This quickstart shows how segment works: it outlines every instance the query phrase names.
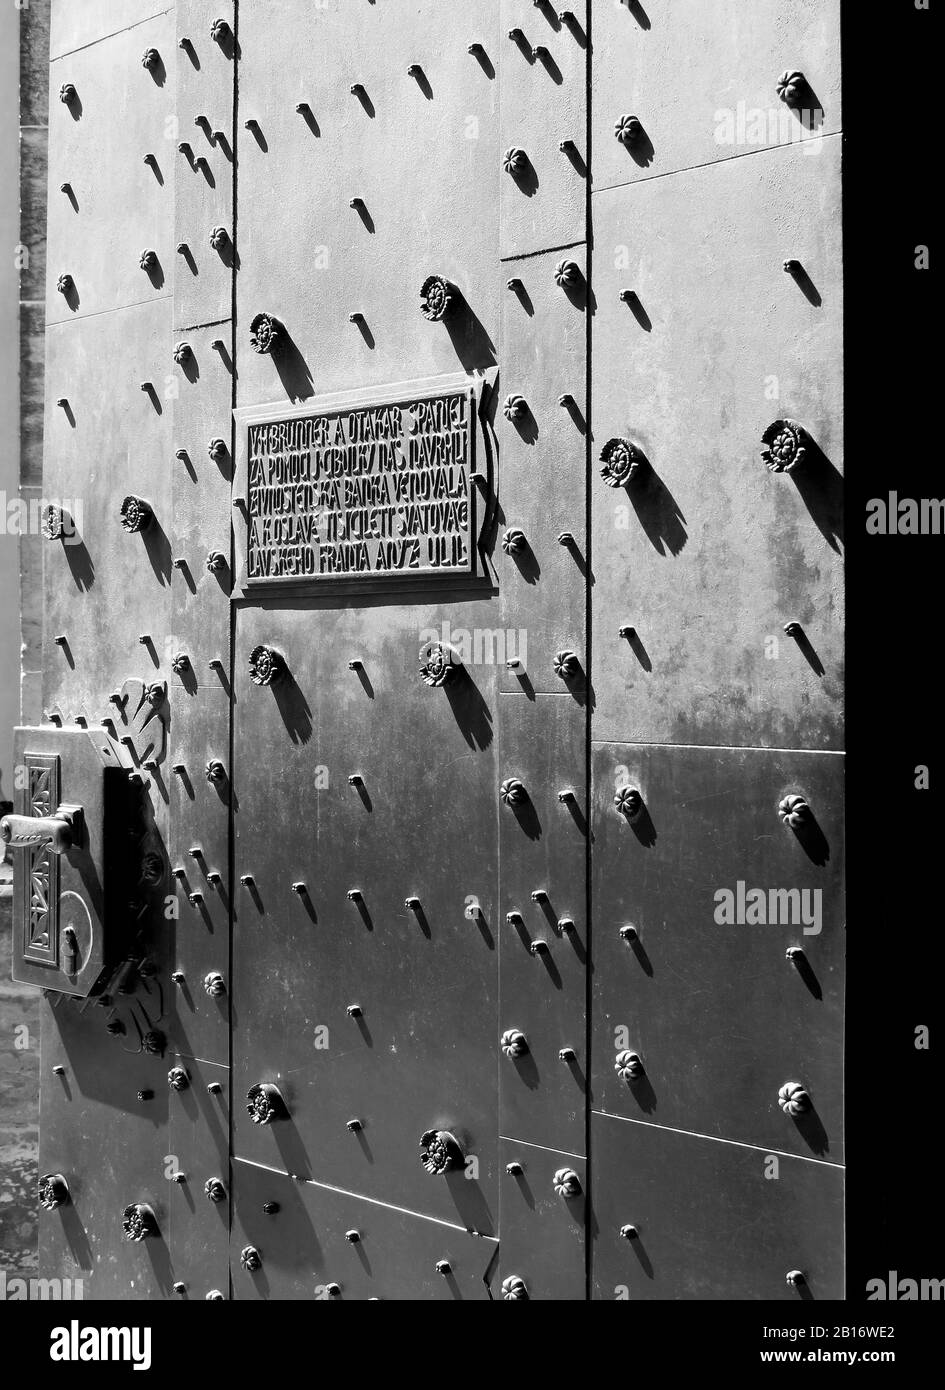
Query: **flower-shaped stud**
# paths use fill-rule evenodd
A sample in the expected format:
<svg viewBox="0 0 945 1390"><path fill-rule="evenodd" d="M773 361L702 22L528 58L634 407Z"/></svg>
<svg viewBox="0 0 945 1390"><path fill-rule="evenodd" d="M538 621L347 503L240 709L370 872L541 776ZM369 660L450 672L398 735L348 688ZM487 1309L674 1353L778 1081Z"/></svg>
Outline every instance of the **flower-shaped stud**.
<svg viewBox="0 0 945 1390"><path fill-rule="evenodd" d="M513 176L521 174L526 168L528 164L528 157L525 151L518 147L510 147L504 155L503 164L506 172Z"/></svg>
<svg viewBox="0 0 945 1390"><path fill-rule="evenodd" d="M565 682L574 679L580 671L580 662L578 657L572 650L558 651L553 659L553 667L556 675Z"/></svg>
<svg viewBox="0 0 945 1390"><path fill-rule="evenodd" d="M70 1199L69 1189L65 1177L59 1173L48 1173L40 1176L38 1186L38 1195L40 1203L45 1210L53 1210L67 1204Z"/></svg>
<svg viewBox="0 0 945 1390"><path fill-rule="evenodd" d="M243 1247L240 1253L240 1262L243 1269L249 1272L256 1272L261 1269L262 1265L261 1255L256 1247L249 1245Z"/></svg>
<svg viewBox="0 0 945 1390"><path fill-rule="evenodd" d="M799 107L809 91L809 85L803 72L799 70L785 70L780 76L777 83L777 89L779 97L784 103L793 108Z"/></svg>
<svg viewBox="0 0 945 1390"><path fill-rule="evenodd" d="M133 1203L125 1207L122 1214L122 1227L125 1239L134 1242L139 1242L148 1237L157 1235L158 1231L157 1223L154 1212L148 1204L140 1203Z"/></svg>
<svg viewBox="0 0 945 1390"><path fill-rule="evenodd" d="M210 1201L216 1204L223 1202L226 1198L226 1189L222 1180L217 1177L212 1177L205 1182L204 1190L207 1197Z"/></svg>
<svg viewBox="0 0 945 1390"><path fill-rule="evenodd" d="M279 1089L272 1083L257 1083L248 1091L246 1109L253 1123L267 1125L287 1116L288 1111Z"/></svg>
<svg viewBox="0 0 945 1390"><path fill-rule="evenodd" d="M74 288L74 280L71 274L65 273L59 276L57 280L57 291L65 296L71 293Z"/></svg>
<svg viewBox="0 0 945 1390"><path fill-rule="evenodd" d="M561 1168L556 1171L553 1178L553 1184L555 1192L559 1197L566 1198L578 1196L582 1192L581 1182L578 1174L571 1168Z"/></svg>
<svg viewBox="0 0 945 1390"><path fill-rule="evenodd" d="M171 662L172 670L179 675L183 674L191 668L191 664L189 656L185 653L180 652L174 655Z"/></svg>
<svg viewBox="0 0 945 1390"><path fill-rule="evenodd" d="M167 1040L165 1035L161 1030L153 1029L144 1033L142 1040L142 1047L145 1052L154 1055L162 1055L166 1049L167 1045Z"/></svg>
<svg viewBox="0 0 945 1390"><path fill-rule="evenodd" d="M129 495L123 499L119 513L121 524L128 533L142 532L149 524L153 516L153 510L147 501L133 495Z"/></svg>
<svg viewBox="0 0 945 1390"><path fill-rule="evenodd" d="M144 51L141 61L143 67L150 71L154 70L159 66L161 59L159 52L156 48L150 47Z"/></svg>
<svg viewBox="0 0 945 1390"><path fill-rule="evenodd" d="M509 528L503 535L501 544L503 551L508 554L515 555L524 552L527 547L527 539L523 531L518 528Z"/></svg>
<svg viewBox="0 0 945 1390"><path fill-rule="evenodd" d="M520 1276L508 1276L502 1282L502 1297L504 1301L524 1301L529 1299L529 1293L525 1282Z"/></svg>
<svg viewBox="0 0 945 1390"><path fill-rule="evenodd" d="M43 509L41 523L41 531L46 540L62 540L65 533L65 520L62 508L54 504L49 504Z"/></svg>
<svg viewBox="0 0 945 1390"><path fill-rule="evenodd" d="M229 23L224 18L218 18L213 21L210 32L211 38L217 42L221 42L228 38L231 31Z"/></svg>
<svg viewBox="0 0 945 1390"><path fill-rule="evenodd" d="M789 472L804 462L810 442L810 437L804 427L796 422L788 419L780 419L773 422L763 433L761 457L768 471L774 473Z"/></svg>
<svg viewBox="0 0 945 1390"><path fill-rule="evenodd" d="M218 972L209 972L204 979L204 989L208 996L213 997L220 997L226 994L226 987L224 977Z"/></svg>
<svg viewBox="0 0 945 1390"><path fill-rule="evenodd" d="M226 458L228 451L228 447L225 440L219 437L214 437L209 441L208 448L209 457L215 462L219 462Z"/></svg>
<svg viewBox="0 0 945 1390"><path fill-rule="evenodd" d="M601 477L608 486L615 488L629 484L642 469L644 461L641 451L628 438L612 438L604 445L600 457L602 465L600 472Z"/></svg>
<svg viewBox="0 0 945 1390"><path fill-rule="evenodd" d="M420 1157L422 1165L426 1172L432 1175L444 1175L448 1172L463 1167L464 1157L461 1147L453 1134L447 1131L437 1130L429 1130L422 1135L420 1141Z"/></svg>
<svg viewBox="0 0 945 1390"><path fill-rule="evenodd" d="M636 115L624 115L619 117L614 126L614 133L617 140L624 145L628 147L640 141L644 134L642 122Z"/></svg>
<svg viewBox="0 0 945 1390"><path fill-rule="evenodd" d="M614 793L614 808L617 813L626 817L631 823L637 820L642 814L644 807L643 797L639 790L633 787L621 787Z"/></svg>
<svg viewBox="0 0 945 1390"><path fill-rule="evenodd" d="M793 1117L809 1112L813 1106L809 1095L805 1088L798 1082L788 1082L780 1087L778 1094L778 1103L784 1113Z"/></svg>
<svg viewBox="0 0 945 1390"><path fill-rule="evenodd" d="M193 350L189 343L182 341L175 345L173 357L176 364L181 365L192 360L193 356Z"/></svg>
<svg viewBox="0 0 945 1390"><path fill-rule="evenodd" d="M438 642L428 644L421 649L419 659L419 674L424 683L430 687L439 687L444 685L454 677L459 663L452 648L447 645Z"/></svg>
<svg viewBox="0 0 945 1390"><path fill-rule="evenodd" d="M206 561L206 568L211 572L219 572L226 568L227 562L226 558L221 551L212 550L208 553Z"/></svg>
<svg viewBox="0 0 945 1390"><path fill-rule="evenodd" d="M187 1072L183 1067L176 1066L168 1072L167 1078L169 1087L176 1092L180 1092L186 1089L189 1085L189 1076Z"/></svg>
<svg viewBox="0 0 945 1390"><path fill-rule="evenodd" d="M563 259L556 264L554 274L556 284L560 287L570 287L579 283L582 277L581 269L577 262L569 259Z"/></svg>
<svg viewBox="0 0 945 1390"><path fill-rule="evenodd" d="M505 418L511 421L521 420L527 415L528 407L525 399L521 394L513 393L505 398L503 405L503 411Z"/></svg>
<svg viewBox="0 0 945 1390"><path fill-rule="evenodd" d="M438 275L431 275L424 281L420 291L420 307L422 316L430 321L438 321L444 319L451 309L455 292L455 288L449 281Z"/></svg>
<svg viewBox="0 0 945 1390"><path fill-rule="evenodd" d="M249 658L249 672L252 683L258 686L268 686L282 678L285 672L285 662L283 657L273 649L260 645L253 649Z"/></svg>
<svg viewBox="0 0 945 1390"><path fill-rule="evenodd" d="M527 799L527 791L520 779L512 777L503 781L499 789L500 799L505 804L514 806L523 804Z"/></svg>
<svg viewBox="0 0 945 1390"><path fill-rule="evenodd" d="M517 1029L508 1029L501 1036L501 1047L505 1056L511 1058L518 1058L527 1054L529 1050L528 1042L524 1033Z"/></svg>
<svg viewBox="0 0 945 1390"><path fill-rule="evenodd" d="M790 828L795 830L811 820L811 813L809 803L802 796L794 794L785 797L779 802L778 813L781 821Z"/></svg>
<svg viewBox="0 0 945 1390"><path fill-rule="evenodd" d="M624 1081L631 1081L642 1075L644 1069L642 1059L638 1053L628 1050L623 1050L616 1055L614 1065L617 1075Z"/></svg>
<svg viewBox="0 0 945 1390"><path fill-rule="evenodd" d="M72 104L77 99L77 91L75 86L70 81L61 85L59 93L59 98L62 103L68 105Z"/></svg>
<svg viewBox="0 0 945 1390"><path fill-rule="evenodd" d="M205 766L205 774L208 781L215 784L219 784L226 781L226 771L225 766L221 760L217 759L210 759Z"/></svg>
<svg viewBox="0 0 945 1390"><path fill-rule="evenodd" d="M139 265L142 270L149 271L155 269L158 263L157 253L152 249L145 249L141 254L139 258Z"/></svg>
<svg viewBox="0 0 945 1390"><path fill-rule="evenodd" d="M282 329L280 322L273 316L262 311L252 319L250 327L250 345L253 351L260 354L271 354L277 347L279 343Z"/></svg>
<svg viewBox="0 0 945 1390"><path fill-rule="evenodd" d="M226 228L218 225L213 227L209 235L209 242L212 249L219 251L223 250L230 244L230 237Z"/></svg>

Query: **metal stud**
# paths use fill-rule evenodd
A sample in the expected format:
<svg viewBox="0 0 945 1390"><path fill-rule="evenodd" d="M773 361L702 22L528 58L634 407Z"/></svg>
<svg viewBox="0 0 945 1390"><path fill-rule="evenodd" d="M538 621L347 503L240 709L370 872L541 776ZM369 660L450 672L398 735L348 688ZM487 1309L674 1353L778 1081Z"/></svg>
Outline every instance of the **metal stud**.
<svg viewBox="0 0 945 1390"><path fill-rule="evenodd" d="M557 1195L564 1198L580 1195L582 1188L579 1175L571 1168L561 1168L555 1172L553 1180L554 1189Z"/></svg>
<svg viewBox="0 0 945 1390"><path fill-rule="evenodd" d="M638 1053L630 1050L624 1050L616 1054L614 1068L621 1080L630 1081L639 1077L644 1071L642 1059Z"/></svg>
<svg viewBox="0 0 945 1390"><path fill-rule="evenodd" d="M529 1300L528 1288L524 1280L520 1276L511 1275L504 1279L502 1285L502 1297L504 1301L525 1301Z"/></svg>
<svg viewBox="0 0 945 1390"><path fill-rule="evenodd" d="M151 1207L145 1203L133 1203L125 1207L122 1213L122 1228L126 1240L133 1242L139 1242L143 1239L158 1235L158 1228L155 1215Z"/></svg>
<svg viewBox="0 0 945 1390"><path fill-rule="evenodd" d="M204 979L204 989L208 996L213 997L218 997L223 996L226 992L226 987L224 977L218 972L209 972Z"/></svg>
<svg viewBox="0 0 945 1390"><path fill-rule="evenodd" d="M254 1124L266 1125L287 1117L288 1109L277 1086L271 1083L257 1083L247 1092L246 1110Z"/></svg>
<svg viewBox="0 0 945 1390"><path fill-rule="evenodd" d="M791 1117L795 1117L809 1112L812 1108L811 1098L805 1088L799 1082L788 1082L780 1087L778 1094L778 1103L783 1112Z"/></svg>
<svg viewBox="0 0 945 1390"><path fill-rule="evenodd" d="M514 1059L524 1056L530 1051L526 1035L521 1030L513 1028L505 1031L501 1036L500 1045L502 1050L506 1057Z"/></svg>

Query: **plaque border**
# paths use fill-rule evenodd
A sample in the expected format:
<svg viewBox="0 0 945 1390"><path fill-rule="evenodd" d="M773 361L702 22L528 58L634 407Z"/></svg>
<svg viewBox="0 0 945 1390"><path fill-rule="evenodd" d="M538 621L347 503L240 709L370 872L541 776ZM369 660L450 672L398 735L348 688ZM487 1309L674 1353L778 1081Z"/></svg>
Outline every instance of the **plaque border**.
<svg viewBox="0 0 945 1390"><path fill-rule="evenodd" d="M489 576L480 550L489 507L476 484L476 478L487 480L483 466L483 427L479 411L483 390L489 386L487 379L459 372L316 395L301 403L269 402L233 409L236 438L232 493L234 552L234 597L312 596L318 593L335 594L348 590L366 594L433 586L462 586ZM411 397L431 400L465 391L469 407L469 462L470 566L464 570L430 568L414 571L372 571L332 575L249 578L247 571L248 533L249 522L247 505L248 459L249 425L310 418L340 411L396 403Z"/></svg>

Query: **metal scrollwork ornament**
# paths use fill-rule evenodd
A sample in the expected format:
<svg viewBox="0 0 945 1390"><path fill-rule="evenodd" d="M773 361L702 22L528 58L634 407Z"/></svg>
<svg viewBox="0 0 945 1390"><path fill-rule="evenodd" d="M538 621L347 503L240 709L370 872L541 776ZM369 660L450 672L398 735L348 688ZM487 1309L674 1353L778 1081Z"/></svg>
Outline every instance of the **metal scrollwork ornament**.
<svg viewBox="0 0 945 1390"><path fill-rule="evenodd" d="M425 1171L432 1175L443 1175L464 1165L464 1157L461 1147L454 1135L447 1131L429 1130L422 1135L420 1141L420 1159Z"/></svg>
<svg viewBox="0 0 945 1390"><path fill-rule="evenodd" d="M247 1112L254 1124L269 1125L278 1119L287 1117L288 1111L279 1089L271 1083L256 1083L247 1094Z"/></svg>
<svg viewBox="0 0 945 1390"><path fill-rule="evenodd" d="M122 1228L126 1240L133 1242L139 1242L148 1237L157 1235L158 1231L157 1223L154 1212L148 1204L134 1203L125 1207L122 1214Z"/></svg>
<svg viewBox="0 0 945 1390"><path fill-rule="evenodd" d="M421 648L419 659L419 673L422 680L429 687L441 687L454 678L459 664L453 649L446 644L435 642Z"/></svg>
<svg viewBox="0 0 945 1390"><path fill-rule="evenodd" d="M438 275L431 275L424 281L420 291L420 306L423 317L430 321L440 321L449 314L453 305L455 287L446 279Z"/></svg>
<svg viewBox="0 0 945 1390"><path fill-rule="evenodd" d="M119 513L120 522L124 529L130 533L136 533L145 530L153 518L153 509L148 501L130 494L123 499Z"/></svg>
<svg viewBox="0 0 945 1390"><path fill-rule="evenodd" d="M252 319L250 326L250 345L253 351L259 354L271 354L279 344L282 328L280 322L273 316L262 311Z"/></svg>
<svg viewBox="0 0 945 1390"><path fill-rule="evenodd" d="M780 419L775 421L767 428L762 436L761 458L769 472L776 473L789 472L805 461L810 443L810 437L802 425L789 419Z"/></svg>
<svg viewBox="0 0 945 1390"><path fill-rule="evenodd" d="M273 649L260 645L253 649L249 658L249 672L252 683L258 686L268 686L282 677L285 671L285 665L284 658Z"/></svg>

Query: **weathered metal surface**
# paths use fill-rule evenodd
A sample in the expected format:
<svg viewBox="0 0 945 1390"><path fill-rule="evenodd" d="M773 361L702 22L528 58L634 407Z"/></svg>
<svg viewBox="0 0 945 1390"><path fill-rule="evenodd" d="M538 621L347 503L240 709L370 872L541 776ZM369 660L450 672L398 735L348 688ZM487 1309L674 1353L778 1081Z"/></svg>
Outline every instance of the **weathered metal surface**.
<svg viewBox="0 0 945 1390"><path fill-rule="evenodd" d="M234 1297L243 1300L273 1299L462 1301L483 1300L496 1296L494 1274L498 1244L454 1227L317 1184L296 1182L237 1159L234 1165L234 1218L231 1246Z"/></svg>
<svg viewBox="0 0 945 1390"><path fill-rule="evenodd" d="M500 1122L502 1134L533 1143L583 1152L587 1080L585 1007L588 936L585 884L586 816L584 713L565 696L538 696L533 702L505 694L500 697L500 778L520 780L524 788L524 799L501 806L499 821L500 898L497 928L500 935L500 1032L518 1028L527 1038L528 1053L500 1059Z"/></svg>
<svg viewBox="0 0 945 1390"><path fill-rule="evenodd" d="M498 310L496 189L502 172L498 159L497 0L471 7L459 0L442 0L433 8L315 6L295 0L274 0L265 6L243 6L240 17L240 201L237 363L241 406L308 396L494 365ZM463 299L455 323L425 321L420 312L420 289L432 273L454 282ZM263 310L282 321L292 345L282 362L251 350L247 336L251 320ZM487 66L466 49L480 39L492 53ZM310 60L319 53L317 81Z"/></svg>
<svg viewBox="0 0 945 1390"><path fill-rule="evenodd" d="M501 1219L500 1266L494 1296L510 1301L523 1301L523 1290L511 1281L522 1281L527 1299L570 1301L586 1298L586 1269L585 1248L587 1224L586 1170L584 1159L572 1153L558 1152L504 1139L500 1147L502 1168L500 1205Z"/></svg>
<svg viewBox="0 0 945 1390"><path fill-rule="evenodd" d="M830 139L815 159L796 149L774 151L595 196L594 442L591 485L594 543L595 739L838 748L842 740L842 414L838 140ZM814 442L804 467L783 475L768 472L760 458L765 429L784 415L804 423ZM607 486L600 474L599 454L614 437L626 437L642 450L648 465L625 486ZM784 256L798 257L815 287L816 304L783 268ZM690 210L709 201L713 209L711 232ZM803 625L800 640L782 631L791 620ZM631 305L620 300L624 288L639 296Z"/></svg>
<svg viewBox="0 0 945 1390"><path fill-rule="evenodd" d="M500 256L509 257L582 242L586 236L588 26L589 0L573 4L566 21L554 5L536 5L526 0L502 0L493 58L500 87L500 162L497 166L500 218Z"/></svg>
<svg viewBox="0 0 945 1390"><path fill-rule="evenodd" d="M238 1095L257 1083L277 1083L287 1102L290 1118L271 1126L258 1126L238 1110L234 1140L238 1155L492 1233L496 1218L495 1140L497 1032L496 820L499 783L493 749L494 696L489 668L464 667L453 683L430 688L418 672L418 649L439 627L442 610L436 606L358 608L347 604L310 613L292 607L249 606L238 613L235 688L236 897L234 1067ZM474 1165L440 1178L420 1167L419 1137L432 1128L456 1132ZM260 645L280 653L287 670L269 685L254 685L248 673L250 655ZM450 623L467 632L483 626L491 610L485 603L448 609ZM345 1127L351 1119L364 1125L356 1134Z"/></svg>
<svg viewBox="0 0 945 1390"><path fill-rule="evenodd" d="M735 6L691 0L665 8L634 2L594 6L593 85L594 187L601 188L646 179L817 136L836 134L841 129L839 4L820 0L797 0L788 7L776 0L758 0ZM802 70L811 85L795 108L779 97L779 82L785 70ZM643 127L639 140L626 146L615 137L615 125L625 116L635 115Z"/></svg>
<svg viewBox="0 0 945 1390"><path fill-rule="evenodd" d="M94 44L84 46L51 63L46 325L174 296L175 259L173 229L175 146L168 118L174 111L175 42L172 10ZM141 63L147 48L157 49L167 65L149 72ZM73 284L64 294L57 286L62 275L70 276ZM62 100L59 92L71 84L76 93L70 101ZM146 251L154 254L145 266L141 261ZM108 85L101 83L107 65Z"/></svg>
<svg viewBox="0 0 945 1390"><path fill-rule="evenodd" d="M594 750L593 889L595 907L594 1038L593 1107L658 1124L837 1161L842 1156L843 762L840 756L797 752L605 745ZM814 1103L810 1112L793 1119L779 1108L779 1088L794 1080L804 1085ZM803 795L813 815L796 830L781 821L778 808L785 796ZM644 808L636 822L615 810L614 795L627 786L640 791ZM635 1078L614 1070L624 1052L639 1052L643 1068ZM793 947L803 956L785 958Z"/></svg>
<svg viewBox="0 0 945 1390"><path fill-rule="evenodd" d="M72 0L63 0L62 4L52 3L50 11L50 52L54 59L72 51L95 43L121 31L135 28L163 13L160 5L151 0L96 0L96 4L77 4ZM141 44L140 53L148 45Z"/></svg>
<svg viewBox="0 0 945 1390"><path fill-rule="evenodd" d="M593 1194L592 1298L601 1300L799 1301L843 1298L842 1169L833 1165L596 1114L591 1117L591 1138L597 1170ZM800 1282L787 1282L790 1274L803 1276Z"/></svg>
<svg viewBox="0 0 945 1390"><path fill-rule="evenodd" d="M213 1288L226 1292L229 1284L229 1234L231 1211L229 1164L229 1069L189 1059L175 1064L185 1070L185 1083L176 1077L176 1087L165 1083L168 1099L168 1152L163 1161L171 1173L166 1190L171 1258L173 1269L175 1298L193 1301L204 1299Z"/></svg>

